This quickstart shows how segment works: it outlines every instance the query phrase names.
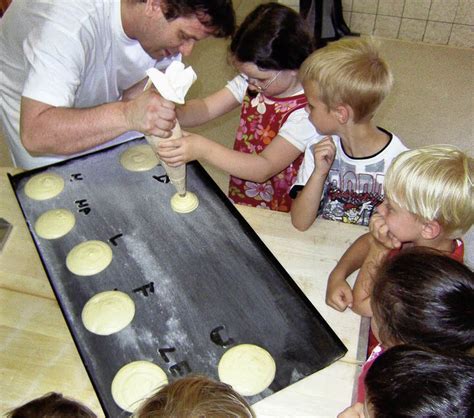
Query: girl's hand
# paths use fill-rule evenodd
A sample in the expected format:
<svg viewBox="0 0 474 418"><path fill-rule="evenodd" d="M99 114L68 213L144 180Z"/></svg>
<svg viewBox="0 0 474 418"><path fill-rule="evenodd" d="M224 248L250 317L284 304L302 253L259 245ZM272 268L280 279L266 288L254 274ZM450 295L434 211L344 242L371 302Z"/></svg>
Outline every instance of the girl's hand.
<svg viewBox="0 0 474 418"><path fill-rule="evenodd" d="M175 139L160 142L158 146L158 152L159 158L171 167L176 167L191 161L201 158L201 141L202 137L200 135L183 132L183 138Z"/></svg>
<svg viewBox="0 0 474 418"><path fill-rule="evenodd" d="M326 177L330 169L335 158L336 152L336 147L332 138L333 137L328 136L318 143L313 146L313 152L315 163L315 171L321 176Z"/></svg>
<svg viewBox="0 0 474 418"><path fill-rule="evenodd" d="M390 232L383 215L379 211L377 208L377 212L373 214L370 220L369 225L369 229L373 238L378 244L383 246L388 249L397 249L401 247L402 243Z"/></svg>

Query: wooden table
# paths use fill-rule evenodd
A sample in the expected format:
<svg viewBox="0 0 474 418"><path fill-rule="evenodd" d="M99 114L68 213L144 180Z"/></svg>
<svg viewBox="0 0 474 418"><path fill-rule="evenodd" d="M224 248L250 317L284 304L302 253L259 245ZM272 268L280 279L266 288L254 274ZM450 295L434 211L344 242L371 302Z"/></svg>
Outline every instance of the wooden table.
<svg viewBox="0 0 474 418"><path fill-rule="evenodd" d="M17 174L19 170L11 168L0 168L0 216L12 224L13 228L9 238L0 255L0 374L0 413L51 391L56 391L83 402L99 415L104 415L60 310L9 182L6 173ZM254 208L238 207L240 212L304 292L349 350L343 359L255 404L254 408L259 417L333 417L351 403L355 377L363 357L363 344L358 348L360 331L366 332L366 326L357 315L350 311L340 313L327 306L324 301L327 276L347 247L367 229L330 221L319 220L307 231L303 233L293 228L288 214Z"/></svg>

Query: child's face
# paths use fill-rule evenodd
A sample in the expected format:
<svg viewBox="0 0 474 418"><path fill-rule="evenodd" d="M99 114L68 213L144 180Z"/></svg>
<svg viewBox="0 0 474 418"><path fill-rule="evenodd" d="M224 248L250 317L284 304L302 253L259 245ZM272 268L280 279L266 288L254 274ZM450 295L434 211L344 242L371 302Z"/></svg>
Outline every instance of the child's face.
<svg viewBox="0 0 474 418"><path fill-rule="evenodd" d="M235 60L234 66L241 74L245 76L249 84L248 89L256 93L262 93L268 96L284 96L287 91L296 84L298 84L297 78L297 74L295 71L287 70L277 71L279 70L263 70L261 69L253 63L241 63Z"/></svg>
<svg viewBox="0 0 474 418"><path fill-rule="evenodd" d="M309 118L311 122L316 128L321 135L331 135L337 133L337 121L335 113L326 106L320 99L320 93L319 86L314 82L311 81L303 83L304 91L308 101L308 105L306 106L306 110L309 115Z"/></svg>
<svg viewBox="0 0 474 418"><path fill-rule="evenodd" d="M401 243L410 242L415 242L420 239L423 226L423 223L414 215L390 200L389 198L385 197L384 201L377 207L377 211L384 219L389 231L389 236L391 235L398 239Z"/></svg>

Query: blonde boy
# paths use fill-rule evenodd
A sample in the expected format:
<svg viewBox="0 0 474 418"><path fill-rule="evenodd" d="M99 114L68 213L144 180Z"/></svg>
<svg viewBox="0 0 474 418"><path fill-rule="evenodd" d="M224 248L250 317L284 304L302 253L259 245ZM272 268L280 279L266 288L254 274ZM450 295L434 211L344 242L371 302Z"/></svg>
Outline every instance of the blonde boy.
<svg viewBox="0 0 474 418"><path fill-rule="evenodd" d="M333 43L311 54L304 62L299 73L308 101L307 109L310 119L320 135L307 146L303 163L290 193L294 200L291 211L292 224L301 231L309 228L319 214L324 218L362 225L367 225L373 210L383 199L383 180L386 170L395 156L407 149L395 135L376 126L373 122L373 115L392 88L393 76L387 64L381 57L373 39L348 38Z"/></svg>
<svg viewBox="0 0 474 418"><path fill-rule="evenodd" d="M459 238L474 224L474 210L473 187L474 164L472 159L453 146L443 145L434 145L403 152L394 160L385 177L385 200L377 209L370 222L370 233L363 236L353 243L340 260L330 275L327 290L326 301L330 306L342 311L348 306L355 312L365 316L372 316L370 305L370 297L374 272L384 259L405 248L412 246L423 246L439 250L462 262L463 258L463 243ZM352 292L345 279L360 266L360 270Z"/></svg>

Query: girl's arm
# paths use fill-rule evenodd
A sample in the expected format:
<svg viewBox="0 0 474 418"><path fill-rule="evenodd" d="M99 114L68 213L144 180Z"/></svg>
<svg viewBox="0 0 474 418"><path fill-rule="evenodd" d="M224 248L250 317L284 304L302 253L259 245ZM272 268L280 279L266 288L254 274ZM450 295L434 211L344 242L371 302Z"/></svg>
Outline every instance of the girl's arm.
<svg viewBox="0 0 474 418"><path fill-rule="evenodd" d="M314 155L315 165L314 171L303 188L298 194L292 203L291 214L292 223L295 228L301 231L305 231L312 225L316 218L322 195L325 181L336 154L336 147L331 137L327 137L316 144L313 151Z"/></svg>
<svg viewBox="0 0 474 418"><path fill-rule="evenodd" d="M187 128L197 126L205 123L233 110L240 105L240 104L228 88L225 87L220 90L202 99L193 99L188 101L183 105L177 107L176 111L178 120L183 128Z"/></svg>
<svg viewBox="0 0 474 418"><path fill-rule="evenodd" d="M260 154L249 154L233 150L226 147L200 135L194 134L186 134L183 138L164 142L160 144L158 150L160 158L170 166L178 166L189 161L197 159L208 163L236 177L260 183L264 182L287 167L300 155L301 151L284 138L278 135L273 140Z"/></svg>
<svg viewBox="0 0 474 418"><path fill-rule="evenodd" d="M330 306L339 311L343 311L348 307L352 308L353 298L353 293L351 288L347 282L347 277L362 266L364 262L370 243L370 234L366 233L358 238L346 251L340 259L335 267L329 275L326 293L326 303Z"/></svg>

